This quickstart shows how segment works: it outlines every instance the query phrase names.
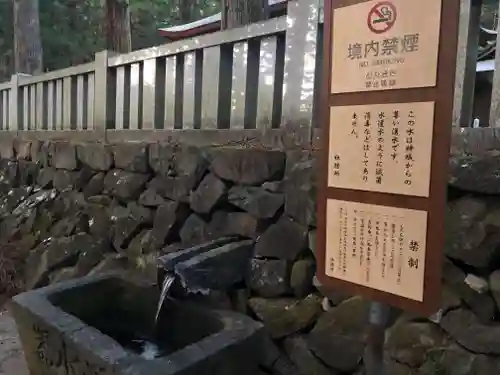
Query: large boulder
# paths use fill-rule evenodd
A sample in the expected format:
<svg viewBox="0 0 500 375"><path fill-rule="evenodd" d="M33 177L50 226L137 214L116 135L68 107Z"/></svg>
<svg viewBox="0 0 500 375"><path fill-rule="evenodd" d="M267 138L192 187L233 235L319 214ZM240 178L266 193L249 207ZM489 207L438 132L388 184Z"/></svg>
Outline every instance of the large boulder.
<svg viewBox="0 0 500 375"><path fill-rule="evenodd" d="M284 206L284 196L281 194L271 193L260 187L240 186L235 186L229 190L228 197L229 203L247 212L260 219L269 219L275 216L279 210Z"/></svg>
<svg viewBox="0 0 500 375"><path fill-rule="evenodd" d="M450 204L447 216L445 252L449 257L479 269L487 269L497 263L500 253L500 233L495 226L494 217L495 211L488 213L488 200L466 197Z"/></svg>
<svg viewBox="0 0 500 375"><path fill-rule="evenodd" d="M250 288L259 296L270 298L283 296L290 292L290 284L289 280L290 276L291 266L290 262L283 260L272 260L252 259L247 282Z"/></svg>
<svg viewBox="0 0 500 375"><path fill-rule="evenodd" d="M146 173L149 171L148 154L148 145L138 142L129 142L112 145L112 151L116 168L122 169L133 172Z"/></svg>
<svg viewBox="0 0 500 375"><path fill-rule="evenodd" d="M312 327L322 312L321 303L321 299L314 295L308 295L304 300L288 299L269 299L257 297L249 299L249 308L264 324L268 332L275 340L301 331L308 328Z"/></svg>
<svg viewBox="0 0 500 375"><path fill-rule="evenodd" d="M284 153L276 151L270 151L253 149L249 150L235 149L227 148L214 151L210 169L219 178L243 185L260 185L267 181L279 180L283 177L285 166L286 157Z"/></svg>
<svg viewBox="0 0 500 375"><path fill-rule="evenodd" d="M386 345L386 349L390 357L394 360L413 368L420 367L426 360L428 352L437 347L442 347L450 343L440 327L428 322L412 322L400 321L388 331Z"/></svg>
<svg viewBox="0 0 500 375"><path fill-rule="evenodd" d="M74 170L78 169L78 161L76 147L75 145L67 142L53 142L53 153L51 159L51 165L57 169Z"/></svg>
<svg viewBox="0 0 500 375"><path fill-rule="evenodd" d="M363 357L366 340L368 319L368 302L360 298L356 297L348 300L323 314L307 338L307 342L313 353L331 368L338 371L345 372L352 372L357 368Z"/></svg>
<svg viewBox="0 0 500 375"><path fill-rule="evenodd" d="M441 322L442 328L461 345L471 352L482 354L500 356L500 325L485 325L481 323L471 310L464 309L459 309L450 312L444 316Z"/></svg>
<svg viewBox="0 0 500 375"><path fill-rule="evenodd" d="M190 194L190 203L192 210L200 214L209 214L212 210L222 199L226 195L227 189L225 183L212 174L208 174L200 183L195 191Z"/></svg>
<svg viewBox="0 0 500 375"><path fill-rule="evenodd" d="M298 224L286 217L282 217L279 221L264 232L257 242L255 249L255 256L260 257L267 257L294 261L302 250L307 249L307 237L308 233L307 228Z"/></svg>
<svg viewBox="0 0 500 375"><path fill-rule="evenodd" d="M86 143L86 144L78 146L77 151L78 159L85 165L96 171L107 171L112 168L113 164L113 159L109 145L98 143Z"/></svg>
<svg viewBox="0 0 500 375"><path fill-rule="evenodd" d="M71 237L53 238L41 243L38 247L34 249L27 260L26 269L26 288L30 289L46 285L48 281L49 274L58 268L74 266L78 261L80 254L91 252L100 252L105 253L108 249L107 243L103 241L86 234L79 234Z"/></svg>
<svg viewBox="0 0 500 375"><path fill-rule="evenodd" d="M190 212L188 206L182 203L171 201L169 201L157 208L151 235L154 247L158 249L162 247L167 239L178 235L180 228L187 218Z"/></svg>
<svg viewBox="0 0 500 375"><path fill-rule="evenodd" d="M496 195L500 194L500 155L497 151L490 153L469 155L452 155L450 158L450 171L449 184L454 187L467 191L484 194Z"/></svg>
<svg viewBox="0 0 500 375"><path fill-rule="evenodd" d="M105 190L112 196L121 200L133 200L138 198L142 192L149 178L148 174L135 173L116 169L107 173L104 182Z"/></svg>
<svg viewBox="0 0 500 375"><path fill-rule="evenodd" d="M292 335L284 340L283 346L287 355L303 375L333 375L333 372L324 365L311 351L306 339L301 335Z"/></svg>
<svg viewBox="0 0 500 375"><path fill-rule="evenodd" d="M304 162L291 166L287 175L285 183L286 202L285 209L285 213L304 226L312 226L316 225L316 212L317 170L315 160L309 160Z"/></svg>

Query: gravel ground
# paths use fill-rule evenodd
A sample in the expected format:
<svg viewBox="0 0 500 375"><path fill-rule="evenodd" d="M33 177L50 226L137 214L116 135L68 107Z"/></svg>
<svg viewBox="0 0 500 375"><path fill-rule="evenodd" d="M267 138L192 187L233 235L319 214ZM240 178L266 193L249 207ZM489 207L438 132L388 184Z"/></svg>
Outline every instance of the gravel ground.
<svg viewBox="0 0 500 375"><path fill-rule="evenodd" d="M14 319L12 317L9 312L1 307L1 300L0 303L0 375L29 375L17 330Z"/></svg>

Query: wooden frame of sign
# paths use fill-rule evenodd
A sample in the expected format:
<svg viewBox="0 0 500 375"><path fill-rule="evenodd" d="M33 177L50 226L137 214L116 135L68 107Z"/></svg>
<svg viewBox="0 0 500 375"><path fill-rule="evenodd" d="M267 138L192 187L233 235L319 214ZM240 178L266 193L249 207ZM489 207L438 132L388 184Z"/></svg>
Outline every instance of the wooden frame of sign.
<svg viewBox="0 0 500 375"><path fill-rule="evenodd" d="M325 84L321 94L321 119L323 134L318 201L317 276L324 286L363 296L404 309L430 315L438 308L441 295L441 272L444 242L446 198L458 30L460 0L325 0L324 77Z"/></svg>

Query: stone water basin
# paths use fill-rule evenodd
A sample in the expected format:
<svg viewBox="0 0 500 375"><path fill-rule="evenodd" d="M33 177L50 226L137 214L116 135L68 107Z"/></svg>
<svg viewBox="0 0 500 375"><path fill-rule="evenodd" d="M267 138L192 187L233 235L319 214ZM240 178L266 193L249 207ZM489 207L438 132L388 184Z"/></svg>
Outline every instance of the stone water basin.
<svg viewBox="0 0 500 375"><path fill-rule="evenodd" d="M165 304L156 328L153 323L159 296L157 286L139 286L114 275L78 279L27 292L14 297L11 308L18 327L31 375L157 375L177 374L182 375L213 374L222 375L251 373L257 368L261 355L259 348L263 333L262 325L243 315L228 311L211 310L192 302L168 300Z"/></svg>

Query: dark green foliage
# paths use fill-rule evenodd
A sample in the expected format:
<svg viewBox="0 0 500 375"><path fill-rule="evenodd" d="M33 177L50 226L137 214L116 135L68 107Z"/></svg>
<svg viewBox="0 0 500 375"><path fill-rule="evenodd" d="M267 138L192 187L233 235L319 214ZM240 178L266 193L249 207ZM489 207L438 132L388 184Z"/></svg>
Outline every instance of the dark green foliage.
<svg viewBox="0 0 500 375"><path fill-rule="evenodd" d="M39 0L42 41L44 53L44 67L46 71L50 71L87 62L92 61L96 52L104 49L104 41L101 24L102 23L101 0ZM132 44L133 49L145 48L167 42L159 34L157 29L161 25L175 25L181 23L179 3L181 1L185 4L190 1L194 4L190 7L190 22L220 11L220 0L134 0L129 0L131 12ZM0 82L7 81L13 72L13 36L12 13L12 0L0 0Z"/></svg>

